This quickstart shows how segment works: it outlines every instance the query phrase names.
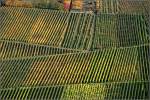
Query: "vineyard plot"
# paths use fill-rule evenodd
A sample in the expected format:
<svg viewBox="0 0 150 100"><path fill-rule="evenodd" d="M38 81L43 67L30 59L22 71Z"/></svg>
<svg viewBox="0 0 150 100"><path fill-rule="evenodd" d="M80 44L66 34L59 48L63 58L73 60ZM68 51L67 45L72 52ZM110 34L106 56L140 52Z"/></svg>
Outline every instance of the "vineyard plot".
<svg viewBox="0 0 150 100"><path fill-rule="evenodd" d="M142 13L148 14L149 8L150 3L149 0L96 0L97 2L96 1L97 6L96 11L97 9L97 13L109 13L113 14L120 13L126 13L130 14L137 13L143 14Z"/></svg>
<svg viewBox="0 0 150 100"><path fill-rule="evenodd" d="M58 48L44 45L40 45L30 44L20 42L10 41L0 40L0 49L1 47L0 54L0 58L5 59L11 59L15 58L28 57L38 56L51 55L64 54L78 52L81 52L76 50L65 48Z"/></svg>
<svg viewBox="0 0 150 100"><path fill-rule="evenodd" d="M19 41L36 44L41 44L55 46L59 46L60 41L61 41L62 34L64 31L65 26L66 28L67 22L67 18L69 17L69 13L65 12L49 10L38 9L28 8L19 8L11 7L5 8L7 7L2 7L1 9L0 7L0 12L1 16L0 16L2 23L0 29L0 35L1 35L0 39L7 40Z"/></svg>
<svg viewBox="0 0 150 100"><path fill-rule="evenodd" d="M101 14L97 16L95 30L94 36L94 40L93 49L109 48L116 47L118 48L119 47L137 46L139 45L148 44L150 43L150 39L148 35L149 33L148 27L149 27L147 23L146 22L146 16L139 14L105 14Z"/></svg>
<svg viewBox="0 0 150 100"><path fill-rule="evenodd" d="M72 99L72 98L76 100L80 99L84 99L83 98L87 100L92 99L104 100L107 99L148 99L149 97L149 82L145 81L141 81L137 82L119 82L101 83L80 84L62 85L53 86L35 87L22 87L6 89L0 89L1 94L1 98L4 99L44 99L50 100L53 99Z"/></svg>
<svg viewBox="0 0 150 100"><path fill-rule="evenodd" d="M118 14L104 14L104 13L96 15L85 13L79 13L56 11L46 10L42 10L30 8L26 9L20 8L15 8L9 7L11 8L2 7L1 9L0 7L1 15L1 21L2 23L0 29L1 40L7 40L23 42L28 43L35 44L50 45L48 46L67 48L79 50L91 50L107 48L118 47L123 47L134 46L144 44L148 44L150 40L149 35L150 31L149 29L149 25L147 21L147 17L143 14L126 14L122 13Z"/></svg>
<svg viewBox="0 0 150 100"><path fill-rule="evenodd" d="M69 48L79 49L82 50L86 50L92 48L88 45L90 45L90 41L91 43L93 39L92 37L93 37L94 20L94 16L93 16L89 14L79 13L72 13L69 20L69 24L66 31L65 37L63 41L62 47Z"/></svg>
<svg viewBox="0 0 150 100"><path fill-rule="evenodd" d="M27 86L37 86L60 85L69 84L90 83L102 83L106 82L135 81L149 81L149 68L150 62L149 64L150 59L148 55L150 50L149 51L149 46L141 46L132 48L116 49L109 49L107 50L90 52L80 53L67 54L38 57L30 57L19 59L2 60L1 64L3 67L1 68L2 72L1 76L2 76L1 80L2 80L1 84L2 88L18 87L22 86L26 87ZM144 52L146 52L142 55L140 54ZM143 63L143 60L140 59L145 59Z"/></svg>
<svg viewBox="0 0 150 100"><path fill-rule="evenodd" d="M98 1L97 10L89 12L88 11L82 12L53 10L51 9L43 9L19 7L0 7L0 100L83 100L117 100L133 100L137 99L148 100L150 99L149 95L150 93L149 87L150 81L150 16L149 10L150 4L149 0L95 0ZM38 5L42 7L45 5ZM90 2L86 3L90 5ZM50 6L48 5L44 7Z"/></svg>

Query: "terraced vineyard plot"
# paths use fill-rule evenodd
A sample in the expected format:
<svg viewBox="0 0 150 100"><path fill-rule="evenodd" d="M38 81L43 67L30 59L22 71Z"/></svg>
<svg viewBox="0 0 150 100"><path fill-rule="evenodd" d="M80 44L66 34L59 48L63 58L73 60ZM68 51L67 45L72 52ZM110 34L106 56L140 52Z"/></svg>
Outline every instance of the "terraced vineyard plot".
<svg viewBox="0 0 150 100"><path fill-rule="evenodd" d="M150 4L149 0L96 0L98 1L97 4L97 12L100 13L108 13L106 14L111 13L115 13L113 14L120 13L129 13L127 14L131 13L129 14L137 13L141 13L139 14L145 13L143 14L148 14L149 9L150 5Z"/></svg>
<svg viewBox="0 0 150 100"><path fill-rule="evenodd" d="M149 26L148 25L146 22L146 19L144 15L128 14L118 14L114 15L110 14L101 14L96 17L96 27L94 41L93 48L95 49L113 47L125 47L138 45L147 44L150 42L150 39L148 34L150 33L148 29Z"/></svg>
<svg viewBox="0 0 150 100"><path fill-rule="evenodd" d="M98 83L90 84L82 84L67 86L67 89L64 89L64 94L63 92L62 98L72 99L73 97L76 100L84 99L88 100L93 99L100 100L104 100L109 99L107 100L116 99L144 99L148 99L149 87L149 82L121 82L119 83L108 83L96 84ZM143 90L142 88L143 86Z"/></svg>
<svg viewBox="0 0 150 100"><path fill-rule="evenodd" d="M81 53L67 54L54 56L26 58L20 59L4 60L3 59L1 63L2 67L1 72L2 70L2 76L1 80L2 82L1 86L3 89L7 88L32 86L42 86L57 85L70 84L89 83L118 82L123 81L121 82L128 81L149 81L149 68L150 62L149 64L150 59L148 55L149 53L150 55L149 45L145 46L131 48L117 49L110 49L102 51L89 52ZM140 60L143 58L145 60ZM146 53L141 53L144 52Z"/></svg>
<svg viewBox="0 0 150 100"><path fill-rule="evenodd" d="M95 28L96 27L95 29L94 44L92 45L94 49L102 48L111 47L117 47L117 44L114 43L120 42L119 41L116 34L117 32L117 27L116 22L117 18L116 20L116 15L108 14L101 14L97 16L96 17L96 24Z"/></svg>
<svg viewBox="0 0 150 100"><path fill-rule="evenodd" d="M0 88L1 96L1 100L12 99L24 99L22 100L29 99L27 100L31 99L29 100L37 99L44 100L42 99L50 100L54 99L56 100L60 99L63 92L64 87L62 86L58 86L52 87L54 86L50 86L48 87L36 87L22 88L18 88L6 89L2 90L4 89L1 90Z"/></svg>
<svg viewBox="0 0 150 100"><path fill-rule="evenodd" d="M2 23L0 27L0 35L1 35L0 39L11 40L27 42L29 43L44 44L56 46L59 46L60 41L62 41L61 38L65 28L66 28L67 22L68 17L69 19L69 13L65 12L49 10L30 9L24 8L1 7L0 10L1 23Z"/></svg>
<svg viewBox="0 0 150 100"><path fill-rule="evenodd" d="M80 13L72 13L69 20L69 24L67 29L66 32L62 45L62 47L68 48L81 49L83 50L84 49L86 50L91 48L93 38L94 26L94 18L95 18L94 16L90 14Z"/></svg>
<svg viewBox="0 0 150 100"><path fill-rule="evenodd" d="M117 13L119 9L118 6L118 0L100 0L101 5L100 3L100 9L97 11L104 13Z"/></svg>
<svg viewBox="0 0 150 100"><path fill-rule="evenodd" d="M150 14L148 13L149 11L150 5L150 1L148 0L118 0L119 12L126 13L133 13L131 14L135 13L139 13Z"/></svg>
<svg viewBox="0 0 150 100"><path fill-rule="evenodd" d="M150 72L150 55L149 57L150 53L150 43L149 46L143 48L139 48L138 51L138 56L139 64L138 62L139 66L142 66L140 67L144 69L141 70L140 68L141 72L140 70L141 76L141 80L147 80L150 76L150 75L147 77L144 76L149 73L150 73L149 70ZM143 66L149 66L148 69L145 67Z"/></svg>
<svg viewBox="0 0 150 100"><path fill-rule="evenodd" d="M83 14L75 13L71 13L56 11L54 11L31 9L8 8L2 7L0 11L1 11L1 19L3 24L0 24L3 26L0 28L1 32L1 39L6 40L20 41L29 43L40 44L44 44L54 46L59 46L67 48L80 49L90 49L91 47L93 36L93 32L92 28L94 27L93 21L94 23L94 16L87 14L81 13ZM16 23L15 25L13 24Z"/></svg>
<svg viewBox="0 0 150 100"><path fill-rule="evenodd" d="M118 37L120 41L120 46L125 46L134 45L148 43L150 42L148 34L149 34L148 26L146 24L146 19L144 15L119 15L118 18L118 23L117 23L119 27L118 28ZM123 41L125 42L122 42Z"/></svg>
<svg viewBox="0 0 150 100"><path fill-rule="evenodd" d="M2 100L11 99L44 99L48 100L55 99L76 100L84 99L88 100L95 99L101 100L112 99L143 99L145 100L149 98L148 96L149 90L149 82L143 81L139 82L129 82L111 83L104 83L98 84L100 83L88 84L83 84L65 85L57 86L39 87L24 87L16 88L4 89L0 89L1 94L1 98Z"/></svg>
<svg viewBox="0 0 150 100"><path fill-rule="evenodd" d="M30 44L19 42L14 42L10 41L0 40L0 58L3 59L8 59L17 58L26 57L41 56L52 55L63 54L70 53L79 52L81 51L73 50L74 49L60 48L52 47L44 45L43 46L41 45L36 45Z"/></svg>
<svg viewBox="0 0 150 100"><path fill-rule="evenodd" d="M66 12L47 9L24 8L8 7L0 7L0 100L19 100L17 99L26 100L38 100L36 99L45 100L79 100L83 99L88 100L94 99L95 100L110 100L114 99L123 100L133 100L137 99L148 100L150 99L150 91L149 89L150 77L150 19L149 10L150 4L149 0L99 0L99 10L93 13L85 12ZM89 8L92 9L96 8Z"/></svg>
<svg viewBox="0 0 150 100"><path fill-rule="evenodd" d="M0 11L1 11L1 19L3 24L0 24L3 26L0 28L1 32L1 39L6 40L20 41L29 43L40 44L44 44L52 46L58 46L67 48L80 49L90 49L91 47L92 42L93 38L93 31L95 31L91 29L94 27L93 21L94 23L94 16L87 14L81 13L83 14L75 13L71 13L56 11L54 11L31 9L8 8L2 7Z"/></svg>
<svg viewBox="0 0 150 100"><path fill-rule="evenodd" d="M149 26L147 22L147 17L141 14L106 14L94 15L83 13L71 13L56 11L43 10L31 9L8 8L2 7L0 11L2 22L0 29L0 31L1 39L6 40L19 41L29 43L38 44L51 45L49 46L68 48L73 49L86 50L90 50L113 47L122 47L133 46L142 44L149 43L150 39L148 35L150 33Z"/></svg>

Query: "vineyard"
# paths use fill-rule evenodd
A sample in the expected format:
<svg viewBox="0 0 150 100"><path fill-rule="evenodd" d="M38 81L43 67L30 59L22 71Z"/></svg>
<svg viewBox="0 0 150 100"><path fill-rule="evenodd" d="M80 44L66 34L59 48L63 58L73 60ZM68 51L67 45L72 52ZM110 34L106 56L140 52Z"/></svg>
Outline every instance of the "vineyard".
<svg viewBox="0 0 150 100"><path fill-rule="evenodd" d="M139 1L133 0L99 0L97 13L67 11L47 9L31 8L25 8L25 6L13 7L8 5L0 7L0 100L83 100L138 100L149 100L150 98L150 56L150 16L149 9L150 5L148 0Z"/></svg>
<svg viewBox="0 0 150 100"><path fill-rule="evenodd" d="M147 17L143 14L100 14L96 15L84 13L72 13L59 11L43 10L27 8L9 8L4 7L0 8L2 18L2 27L0 28L1 34L0 32L1 35L0 39L5 40L17 41L30 43L37 44L48 45L56 47L60 47L73 49L84 50L93 50L101 48L122 47L134 46L142 44L149 43L149 25L147 21ZM16 23L15 25L13 24Z"/></svg>
<svg viewBox="0 0 150 100"><path fill-rule="evenodd" d="M17 92L16 96L17 95L26 97L28 96L26 92L29 92L31 87L40 87L33 90L37 91L42 88L42 91L47 91L44 89L48 89L48 91L56 90L55 92L64 91L70 91L64 94L65 98L70 98L70 92L77 91L71 84L83 84L83 86L90 83L95 83L101 86L100 84L114 84L110 87L109 85L106 89L105 85L99 88L109 90L107 94L112 91L117 91L116 88L123 92L125 91L121 90L125 87L130 88L134 90L136 89L139 91L132 91L134 92L141 92L140 87L136 87L143 83L143 94L139 95L140 99L147 98L148 96L147 92L149 80L149 64L150 59L148 55L150 54L149 49L149 45L144 46L135 47L131 48L113 49L108 49L100 51L94 51L82 53L62 54L58 55L44 56L29 57L21 58L7 59L2 61L1 65L3 66L1 70L3 72L1 80L2 80L1 85L3 96L5 98L6 93L13 92ZM130 96L127 94L126 98L136 98L135 93ZM106 96L105 91L97 97ZM116 94L118 99L120 98L119 94ZM56 88L49 88L49 86L54 87ZM67 90L63 89L67 86ZM24 94L17 94L21 92ZM92 86L91 88L97 88ZM60 96L56 96L57 99ZM76 90L72 90L72 88L75 89ZM97 90L96 90L98 92L102 92ZM35 93L34 91L31 92ZM59 87L56 86L61 86ZM22 87L20 88L17 87ZM81 91L83 90L78 90ZM84 94L84 89L83 92ZM12 97L7 97L10 98ZM114 98L116 97L111 97Z"/></svg>
<svg viewBox="0 0 150 100"><path fill-rule="evenodd" d="M76 52L80 52L80 50L68 49L64 48L54 47L42 45L31 44L23 43L19 42L11 41L0 40L0 45L1 49L0 56L2 59L8 59L24 57L40 56L41 56L61 54L71 53Z"/></svg>
<svg viewBox="0 0 150 100"><path fill-rule="evenodd" d="M113 14L118 13L132 13L130 14L137 13L147 13L145 12L149 11L149 2L150 4L149 0L96 0L100 3L97 4L98 8L97 11L98 9L98 13L115 13Z"/></svg>

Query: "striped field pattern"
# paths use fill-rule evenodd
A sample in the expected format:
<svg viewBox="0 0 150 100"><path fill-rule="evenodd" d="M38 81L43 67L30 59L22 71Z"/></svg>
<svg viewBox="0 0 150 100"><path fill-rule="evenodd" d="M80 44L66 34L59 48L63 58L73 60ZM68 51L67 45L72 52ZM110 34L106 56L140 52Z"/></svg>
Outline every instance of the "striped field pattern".
<svg viewBox="0 0 150 100"><path fill-rule="evenodd" d="M51 55L62 54L72 53L76 52L80 52L81 51L77 50L65 48L54 47L43 45L30 44L21 42L10 41L0 40L0 48L1 46L0 54L0 58L5 59L9 59L22 57L26 57L41 56Z"/></svg>
<svg viewBox="0 0 150 100"><path fill-rule="evenodd" d="M148 34L150 33L148 28L148 24L144 15L132 14L101 14L97 16L96 23L95 36L93 46L94 50L96 48L116 47L125 47L139 45L144 44L148 44L150 41L150 37Z"/></svg>
<svg viewBox="0 0 150 100"><path fill-rule="evenodd" d="M150 98L150 44L150 13L148 13L150 5L148 0L99 0L100 7L97 13L79 12L71 12L55 10L19 7L0 7L0 100L149 100Z"/></svg>
<svg viewBox="0 0 150 100"><path fill-rule="evenodd" d="M62 34L67 24L67 22L66 21L69 15L69 13L65 12L49 10L34 9L28 8L9 8L4 7L0 8L2 25L0 28L1 39L10 39L16 41L21 41L30 43L45 44L56 46L58 46L61 41Z"/></svg>
<svg viewBox="0 0 150 100"><path fill-rule="evenodd" d="M30 99L37 99L35 98L44 99L57 99L61 98L66 99L72 99L70 98L78 99L83 97L88 99L93 98L101 99L106 98L110 99L115 98L122 99L120 98L127 99L134 99L138 98L139 99L148 98L149 76L150 57L148 56L150 53L149 46L142 46L140 47L117 49L112 50L112 49L105 50L92 52L82 53L64 54L55 56L45 56L22 58L10 59L2 60L1 65L2 66L1 71L2 71L1 76L1 88L0 88L2 99L8 99L12 98L17 99L21 99L25 98ZM91 82L94 86L88 86ZM72 84L81 84L82 85L75 85ZM102 87L100 83L104 84ZM132 95L131 93L127 91L132 91ZM95 86L95 82L97 85ZM116 91L120 91L119 93ZM85 91L92 91L88 92Z"/></svg>
<svg viewBox="0 0 150 100"><path fill-rule="evenodd" d="M57 11L46 10L42 10L27 8L8 8L2 7L0 11L3 13L1 13L2 19L2 26L0 27L1 35L0 39L5 40L17 41L37 44L48 45L58 47L68 48L72 49L89 50L93 50L98 48L121 47L135 46L136 45L148 43L150 39L148 35L150 33L148 27L149 29L149 26L146 19L147 19L145 15L139 14L106 14L94 15L83 13L72 13ZM13 24L16 23L15 25Z"/></svg>
<svg viewBox="0 0 150 100"><path fill-rule="evenodd" d="M132 48L114 49L106 49L106 50L83 53L77 53L53 56L43 56L26 58L3 60L1 64L3 66L1 76L2 76L1 81L2 79L1 86L1 91L5 90L8 88L28 87L49 86L59 85L76 84L100 83L123 82L129 82L144 81L148 82L150 77L149 76L150 57L148 56L150 52L149 46L141 46Z"/></svg>
<svg viewBox="0 0 150 100"><path fill-rule="evenodd" d="M119 82L109 83L105 83L81 84L63 85L50 86L42 87L28 87L12 88L0 90L2 99L15 99L32 100L38 100L36 99L45 100L82 100L80 99L89 100L102 100L109 99L107 100L116 99L131 99L129 100L141 99L148 100L148 95L150 94L147 94L149 90L149 82L145 81L141 81L137 82Z"/></svg>
<svg viewBox="0 0 150 100"><path fill-rule="evenodd" d="M150 10L149 9L150 1L148 0L97 0L98 2L97 6L99 7L97 9L98 13L132 13L130 14L137 13L148 13L146 12Z"/></svg>

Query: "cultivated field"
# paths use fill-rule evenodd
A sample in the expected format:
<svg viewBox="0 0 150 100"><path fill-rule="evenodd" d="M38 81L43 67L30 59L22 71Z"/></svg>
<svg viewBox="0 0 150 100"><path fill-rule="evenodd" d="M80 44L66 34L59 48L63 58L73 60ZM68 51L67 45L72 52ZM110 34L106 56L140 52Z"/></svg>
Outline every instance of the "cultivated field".
<svg viewBox="0 0 150 100"><path fill-rule="evenodd" d="M97 9L97 13L85 12L72 12L58 10L44 9L37 9L36 7L47 8L48 5L40 4L45 1L38 0L40 5L30 5L36 8L27 8L30 6L24 5L20 0L15 3L8 2L8 7L4 6L0 8L0 100L83 100L110 100L114 99L123 100L133 100L137 99L144 100L149 100L150 68L150 17L148 10L150 6L148 0L133 0L99 0L99 9ZM11 7L13 6L22 6L20 7Z"/></svg>

